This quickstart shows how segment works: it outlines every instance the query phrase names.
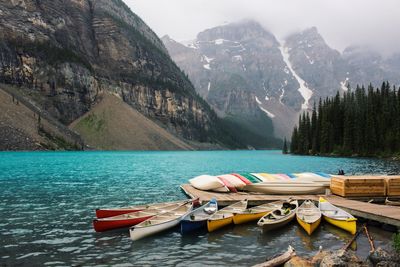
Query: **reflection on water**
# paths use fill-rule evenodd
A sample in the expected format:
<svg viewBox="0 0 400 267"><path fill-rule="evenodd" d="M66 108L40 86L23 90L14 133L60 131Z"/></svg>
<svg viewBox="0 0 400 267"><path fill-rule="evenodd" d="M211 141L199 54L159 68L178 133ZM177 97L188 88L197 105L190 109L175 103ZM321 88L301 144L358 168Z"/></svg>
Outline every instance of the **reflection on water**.
<svg viewBox="0 0 400 267"><path fill-rule="evenodd" d="M263 261L268 257L285 251L290 243L301 256L311 256L320 248L339 249L351 239L349 234L325 223L310 237L294 221L283 229L263 234L255 223L227 227L213 233L201 232L181 237L179 228L132 243L127 229L103 233L95 233L92 229L92 220L94 209L100 206L112 207L133 204L174 200L184 198L178 187L192 177L203 173L214 174L237 172L290 172L311 171L336 172L339 167L349 173L382 173L399 171L399 164L393 161L362 159L326 158L291 156L284 156L278 151L219 151L215 152L118 152L52 153L0 153L0 265L40 266L103 265L149 266L157 263L166 266L201 266L217 264L223 266L247 266ZM371 227L370 231L377 246L388 246L391 233ZM369 251L368 239L362 234L357 241L359 255L365 257Z"/></svg>

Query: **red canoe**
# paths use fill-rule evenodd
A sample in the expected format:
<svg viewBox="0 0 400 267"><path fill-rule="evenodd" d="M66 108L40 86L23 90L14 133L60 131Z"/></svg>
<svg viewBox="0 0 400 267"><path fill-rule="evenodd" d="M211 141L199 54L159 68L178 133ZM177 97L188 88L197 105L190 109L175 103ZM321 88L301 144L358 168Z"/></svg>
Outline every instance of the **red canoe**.
<svg viewBox="0 0 400 267"><path fill-rule="evenodd" d="M188 200L180 200L182 201L177 201L162 203L158 203L148 204L133 206L116 208L96 209L96 217L99 218L106 218L120 215L134 212L143 211L150 209L154 209L161 208L167 205L178 204L182 204ZM197 204L194 202L197 200L193 200L193 204Z"/></svg>
<svg viewBox="0 0 400 267"><path fill-rule="evenodd" d="M93 221L93 227L96 232L101 232L109 230L128 227L133 226L142 222L156 215L161 213L168 212L181 206L188 203L188 201L185 202L179 203L170 204L172 203L165 203L164 206L151 209L146 209L146 210L129 213L111 217L95 219Z"/></svg>

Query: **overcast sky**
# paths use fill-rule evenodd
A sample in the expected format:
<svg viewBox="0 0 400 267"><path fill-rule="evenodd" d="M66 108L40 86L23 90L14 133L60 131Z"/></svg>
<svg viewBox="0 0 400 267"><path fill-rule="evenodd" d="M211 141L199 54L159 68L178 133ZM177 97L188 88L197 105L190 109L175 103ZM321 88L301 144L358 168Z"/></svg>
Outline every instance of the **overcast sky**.
<svg viewBox="0 0 400 267"><path fill-rule="evenodd" d="M280 39L289 33L309 27L316 26L327 42L332 47L342 51L346 46L354 44L369 45L387 54L395 51L400 52L400 0L394 0L124 0L136 14L140 16L160 37L166 34L179 41L194 39L199 31L229 22L233 22L243 19L255 19L272 32Z"/></svg>

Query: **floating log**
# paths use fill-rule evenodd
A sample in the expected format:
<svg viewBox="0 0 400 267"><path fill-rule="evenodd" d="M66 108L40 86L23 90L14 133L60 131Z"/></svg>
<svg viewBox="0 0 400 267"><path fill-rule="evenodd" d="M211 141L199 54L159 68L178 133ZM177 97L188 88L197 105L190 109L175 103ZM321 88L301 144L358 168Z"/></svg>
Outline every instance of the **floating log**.
<svg viewBox="0 0 400 267"><path fill-rule="evenodd" d="M297 254L296 253L293 247L289 245L288 250L284 253L279 256L276 257L263 263L252 266L255 267L271 267L280 266L282 265L288 261L293 257Z"/></svg>
<svg viewBox="0 0 400 267"><path fill-rule="evenodd" d="M348 249L351 245L357 238L359 234L363 231L365 226L367 225L365 224L364 223L363 227L359 228L355 235L352 238L348 243L344 245L342 249L343 251L347 251Z"/></svg>

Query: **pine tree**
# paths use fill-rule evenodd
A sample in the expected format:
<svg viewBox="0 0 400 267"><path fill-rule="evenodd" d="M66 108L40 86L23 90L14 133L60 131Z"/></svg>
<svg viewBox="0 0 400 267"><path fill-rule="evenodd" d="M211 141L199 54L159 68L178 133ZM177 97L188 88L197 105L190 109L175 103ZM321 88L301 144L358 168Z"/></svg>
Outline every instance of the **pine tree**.
<svg viewBox="0 0 400 267"><path fill-rule="evenodd" d="M288 154L288 150L286 137L285 136L284 140L282 152L284 154Z"/></svg>

